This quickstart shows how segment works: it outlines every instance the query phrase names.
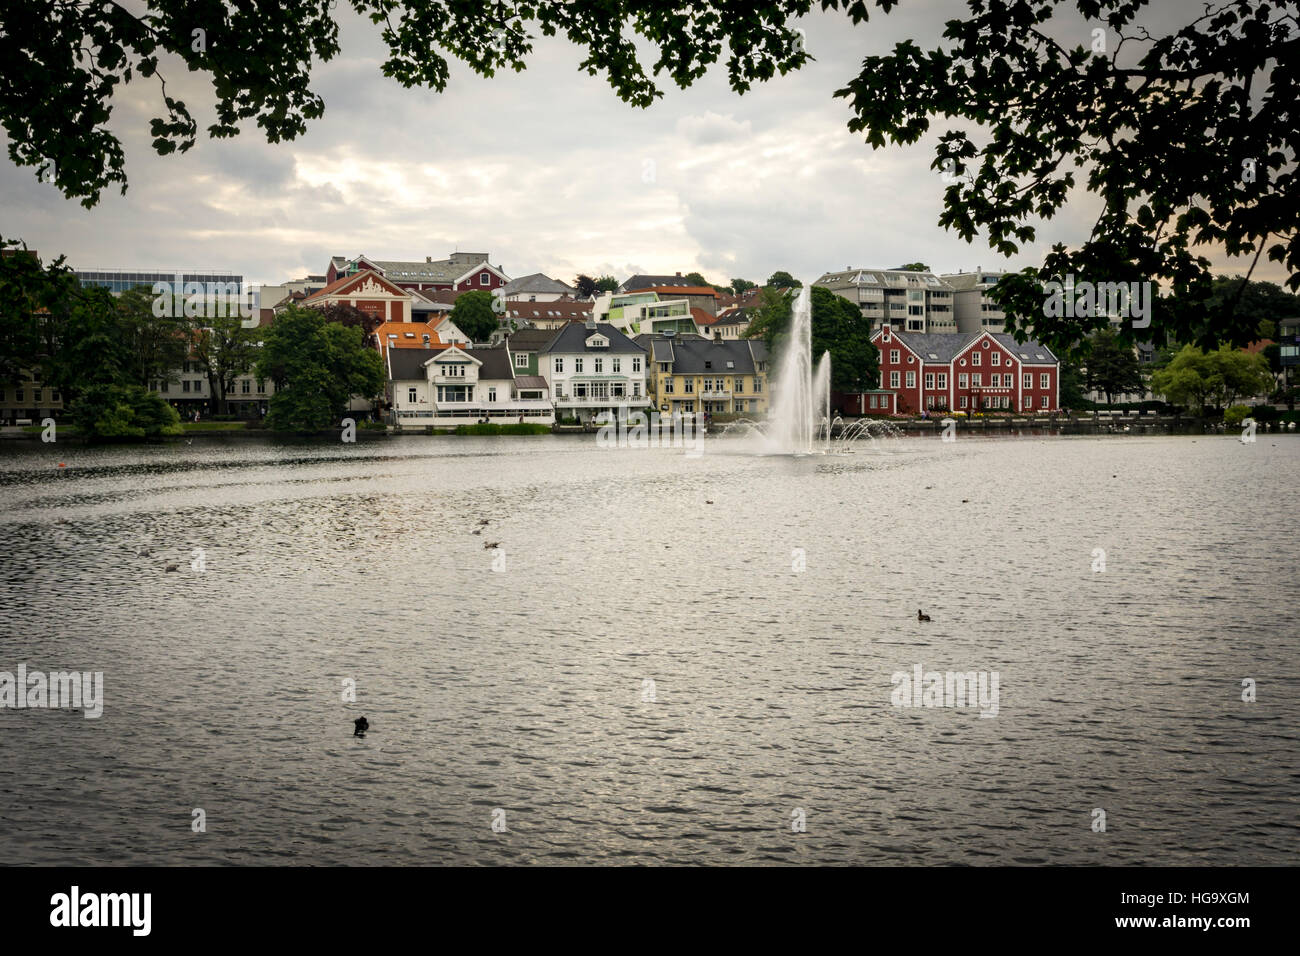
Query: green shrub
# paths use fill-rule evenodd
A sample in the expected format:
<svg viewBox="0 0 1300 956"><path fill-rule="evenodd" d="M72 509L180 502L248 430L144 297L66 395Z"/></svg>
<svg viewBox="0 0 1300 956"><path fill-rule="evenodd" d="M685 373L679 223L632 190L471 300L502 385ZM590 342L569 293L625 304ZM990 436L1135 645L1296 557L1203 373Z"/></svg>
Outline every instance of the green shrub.
<svg viewBox="0 0 1300 956"><path fill-rule="evenodd" d="M1225 410L1224 415L1224 423L1226 426L1233 427L1240 425L1243 420L1251 414L1250 407L1243 405L1233 405Z"/></svg>
<svg viewBox="0 0 1300 956"><path fill-rule="evenodd" d="M548 434L551 430L549 426L535 423L515 423L511 424L478 423L471 425L461 425L456 427L454 434L459 435L529 435Z"/></svg>
<svg viewBox="0 0 1300 956"><path fill-rule="evenodd" d="M74 424L80 432L93 440L101 439L154 438L165 435L181 435L184 430L177 412L156 393L135 385L94 385L86 388L72 406L71 412Z"/></svg>

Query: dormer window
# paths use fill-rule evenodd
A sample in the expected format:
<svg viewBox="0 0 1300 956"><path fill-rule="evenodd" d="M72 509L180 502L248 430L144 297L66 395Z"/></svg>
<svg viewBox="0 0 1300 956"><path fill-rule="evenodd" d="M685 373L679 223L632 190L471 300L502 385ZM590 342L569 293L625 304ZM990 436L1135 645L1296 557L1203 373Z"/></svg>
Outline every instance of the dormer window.
<svg viewBox="0 0 1300 956"><path fill-rule="evenodd" d="M479 280L481 286L485 286L490 285L491 273L485 271L480 273Z"/></svg>

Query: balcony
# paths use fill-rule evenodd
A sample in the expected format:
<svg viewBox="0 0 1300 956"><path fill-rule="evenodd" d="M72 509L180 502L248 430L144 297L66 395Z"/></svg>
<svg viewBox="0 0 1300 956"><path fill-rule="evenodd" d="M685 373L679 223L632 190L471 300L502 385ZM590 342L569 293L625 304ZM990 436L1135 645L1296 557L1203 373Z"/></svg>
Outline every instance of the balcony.
<svg viewBox="0 0 1300 956"><path fill-rule="evenodd" d="M732 398L732 392L729 390L714 390L712 391L703 391L697 394L699 398L705 400L726 400Z"/></svg>
<svg viewBox="0 0 1300 956"><path fill-rule="evenodd" d="M645 395L636 397L626 396L590 397L557 396L554 401L557 407L574 408L604 408L625 405L629 407L646 407L651 400Z"/></svg>

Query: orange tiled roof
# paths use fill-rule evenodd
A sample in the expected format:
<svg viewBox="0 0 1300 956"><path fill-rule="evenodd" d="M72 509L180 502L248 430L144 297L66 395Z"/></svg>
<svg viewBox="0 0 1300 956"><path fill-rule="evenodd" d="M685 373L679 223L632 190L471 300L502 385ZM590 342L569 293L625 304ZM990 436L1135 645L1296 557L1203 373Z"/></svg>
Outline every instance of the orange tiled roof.
<svg viewBox="0 0 1300 956"><path fill-rule="evenodd" d="M390 347L403 348L424 348L423 338L426 334L430 336L429 349L440 350L446 348L449 343L442 342L431 325L423 322L409 322L387 321L376 328L374 333L378 338L382 350ZM389 334L396 335L396 339L388 339Z"/></svg>

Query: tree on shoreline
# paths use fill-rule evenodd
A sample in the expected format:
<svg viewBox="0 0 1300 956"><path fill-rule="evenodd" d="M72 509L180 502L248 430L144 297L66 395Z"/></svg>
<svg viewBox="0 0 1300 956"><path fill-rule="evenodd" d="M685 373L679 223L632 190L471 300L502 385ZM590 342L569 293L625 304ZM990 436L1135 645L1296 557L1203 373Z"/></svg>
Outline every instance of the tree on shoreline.
<svg viewBox="0 0 1300 956"><path fill-rule="evenodd" d="M870 340L870 326L862 320L861 312L852 302L822 287L813 286L810 295L811 323L811 351L815 360L828 350L831 355L832 389L845 392L859 391L875 388L879 381L879 351ZM779 352L786 344L792 319L793 291L767 287L762 292L744 337L762 339L771 353Z"/></svg>
<svg viewBox="0 0 1300 956"><path fill-rule="evenodd" d="M377 351L365 345L362 328L329 321L317 310L290 305L276 317L276 321L267 329L256 368L257 376L275 382L276 392L271 398L266 423L271 429L308 432L326 430L338 422L353 394L372 398L382 392L386 379L383 362Z"/></svg>

